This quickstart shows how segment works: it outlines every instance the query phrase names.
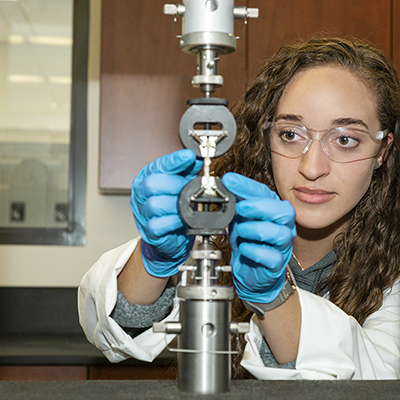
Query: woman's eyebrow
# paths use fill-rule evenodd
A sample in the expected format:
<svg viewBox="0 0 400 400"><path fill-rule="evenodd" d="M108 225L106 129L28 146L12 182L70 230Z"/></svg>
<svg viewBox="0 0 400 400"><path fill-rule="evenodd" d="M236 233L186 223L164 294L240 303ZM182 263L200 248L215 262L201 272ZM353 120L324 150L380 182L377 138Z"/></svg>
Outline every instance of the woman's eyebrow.
<svg viewBox="0 0 400 400"><path fill-rule="evenodd" d="M369 128L367 124L363 121L360 119L350 117L347 117L343 118L339 118L332 121L332 125L345 125L343 126L352 125L361 125L365 127L365 128L369 130Z"/></svg>
<svg viewBox="0 0 400 400"><path fill-rule="evenodd" d="M339 125L343 126L352 125L360 125L364 127L369 130L369 128L367 124L362 120L357 118L349 117L341 117L343 118L338 118L333 120L331 123L333 125ZM292 114L281 114L275 117L275 121L282 120L296 122L302 122L304 118L300 115Z"/></svg>
<svg viewBox="0 0 400 400"><path fill-rule="evenodd" d="M274 119L277 120L283 120L297 122L302 122L303 118L299 115L291 114L280 114Z"/></svg>

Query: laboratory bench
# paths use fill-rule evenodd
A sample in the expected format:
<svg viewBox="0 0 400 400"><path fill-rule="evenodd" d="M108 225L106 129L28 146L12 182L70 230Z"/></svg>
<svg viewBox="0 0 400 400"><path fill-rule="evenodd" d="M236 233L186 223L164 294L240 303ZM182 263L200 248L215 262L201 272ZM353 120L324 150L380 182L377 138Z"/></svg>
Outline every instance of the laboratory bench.
<svg viewBox="0 0 400 400"><path fill-rule="evenodd" d="M79 323L77 307L77 288L0 287L0 381L9 380L73 380L156 379L176 379L176 357L171 353L165 351L151 363L130 359L117 364L109 362L99 349L88 342Z"/></svg>
<svg viewBox="0 0 400 400"><path fill-rule="evenodd" d="M109 362L99 350L89 343L83 333L81 334L37 335L0 335L0 380L75 380L98 379L176 379L176 362L174 356L167 351L163 353L151 363L130 359L116 364Z"/></svg>
<svg viewBox="0 0 400 400"><path fill-rule="evenodd" d="M12 381L0 381L0 395L2 399L13 400L92 400L126 400L130 399L153 400L189 400L200 399L237 400L241 399L296 400L377 400L398 400L400 396L400 381L262 381L252 380L232 381L230 392L219 394L206 395L180 392L177 387L177 381L165 380L102 381L49 381L45 382L31 381L16 382Z"/></svg>
<svg viewBox="0 0 400 400"><path fill-rule="evenodd" d="M231 381L231 392L215 395L201 395L181 392L177 390L176 369L176 360L174 354L165 351L151 363L130 359L118 364L110 363L99 350L88 342L78 322L77 305L77 288L20 288L0 287L0 399L15 400L48 400L133 399L198 399L203 398L236 400L234 399L303 400L359 400L380 399L385 400L400 399L400 381L263 381L253 380Z"/></svg>

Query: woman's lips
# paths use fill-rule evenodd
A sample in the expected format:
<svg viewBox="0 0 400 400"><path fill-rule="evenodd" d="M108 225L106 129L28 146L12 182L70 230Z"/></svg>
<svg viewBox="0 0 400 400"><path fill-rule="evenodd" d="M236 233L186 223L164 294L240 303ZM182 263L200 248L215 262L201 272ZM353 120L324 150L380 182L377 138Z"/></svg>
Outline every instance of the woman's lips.
<svg viewBox="0 0 400 400"><path fill-rule="evenodd" d="M327 202L331 200L335 196L335 192L329 192L322 190L318 189L314 189L303 187L299 187L294 189L294 193L297 198L301 201L306 203L315 204L322 204Z"/></svg>

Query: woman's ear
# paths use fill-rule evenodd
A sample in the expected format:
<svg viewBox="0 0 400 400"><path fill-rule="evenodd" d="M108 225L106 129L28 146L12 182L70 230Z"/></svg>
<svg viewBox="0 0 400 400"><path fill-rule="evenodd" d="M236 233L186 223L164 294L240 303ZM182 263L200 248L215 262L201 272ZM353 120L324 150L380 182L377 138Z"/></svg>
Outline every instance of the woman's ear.
<svg viewBox="0 0 400 400"><path fill-rule="evenodd" d="M379 152L378 156L376 160L376 164L375 169L379 168L385 160L387 156L389 150L392 145L392 143L394 139L393 133L390 132L387 136L387 138L386 142L382 147Z"/></svg>

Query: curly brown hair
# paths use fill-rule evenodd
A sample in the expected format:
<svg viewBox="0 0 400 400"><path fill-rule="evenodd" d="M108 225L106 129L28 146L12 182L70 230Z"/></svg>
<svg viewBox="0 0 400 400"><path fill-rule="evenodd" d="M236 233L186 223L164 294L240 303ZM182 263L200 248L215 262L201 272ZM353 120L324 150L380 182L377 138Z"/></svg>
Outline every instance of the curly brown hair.
<svg viewBox="0 0 400 400"><path fill-rule="evenodd" d="M304 42L284 46L266 63L233 110L237 123L237 138L229 151L217 160L214 170L215 175L221 176L230 170L267 184L272 190L276 190L272 172L271 156L263 127L264 123L274 118L278 103L286 86L299 71L320 66L339 66L351 72L367 86L372 93L381 127L393 133L394 139L384 155L383 165L374 172L369 189L352 212L348 226L335 240L336 263L322 284L328 287L331 301L362 324L368 316L379 309L383 301L383 292L391 287L400 275L400 217L399 212L400 184L399 180L400 168L399 136L400 94L398 78L394 67L380 51L360 41L341 38L331 38L317 37ZM249 321L251 314L236 297L233 303L233 317L240 321ZM224 254L224 263L230 263L230 245L226 237L218 237L217 244ZM238 363L234 361L234 377L243 377L243 372ZM231 277L226 274L220 281L224 284L232 284Z"/></svg>

